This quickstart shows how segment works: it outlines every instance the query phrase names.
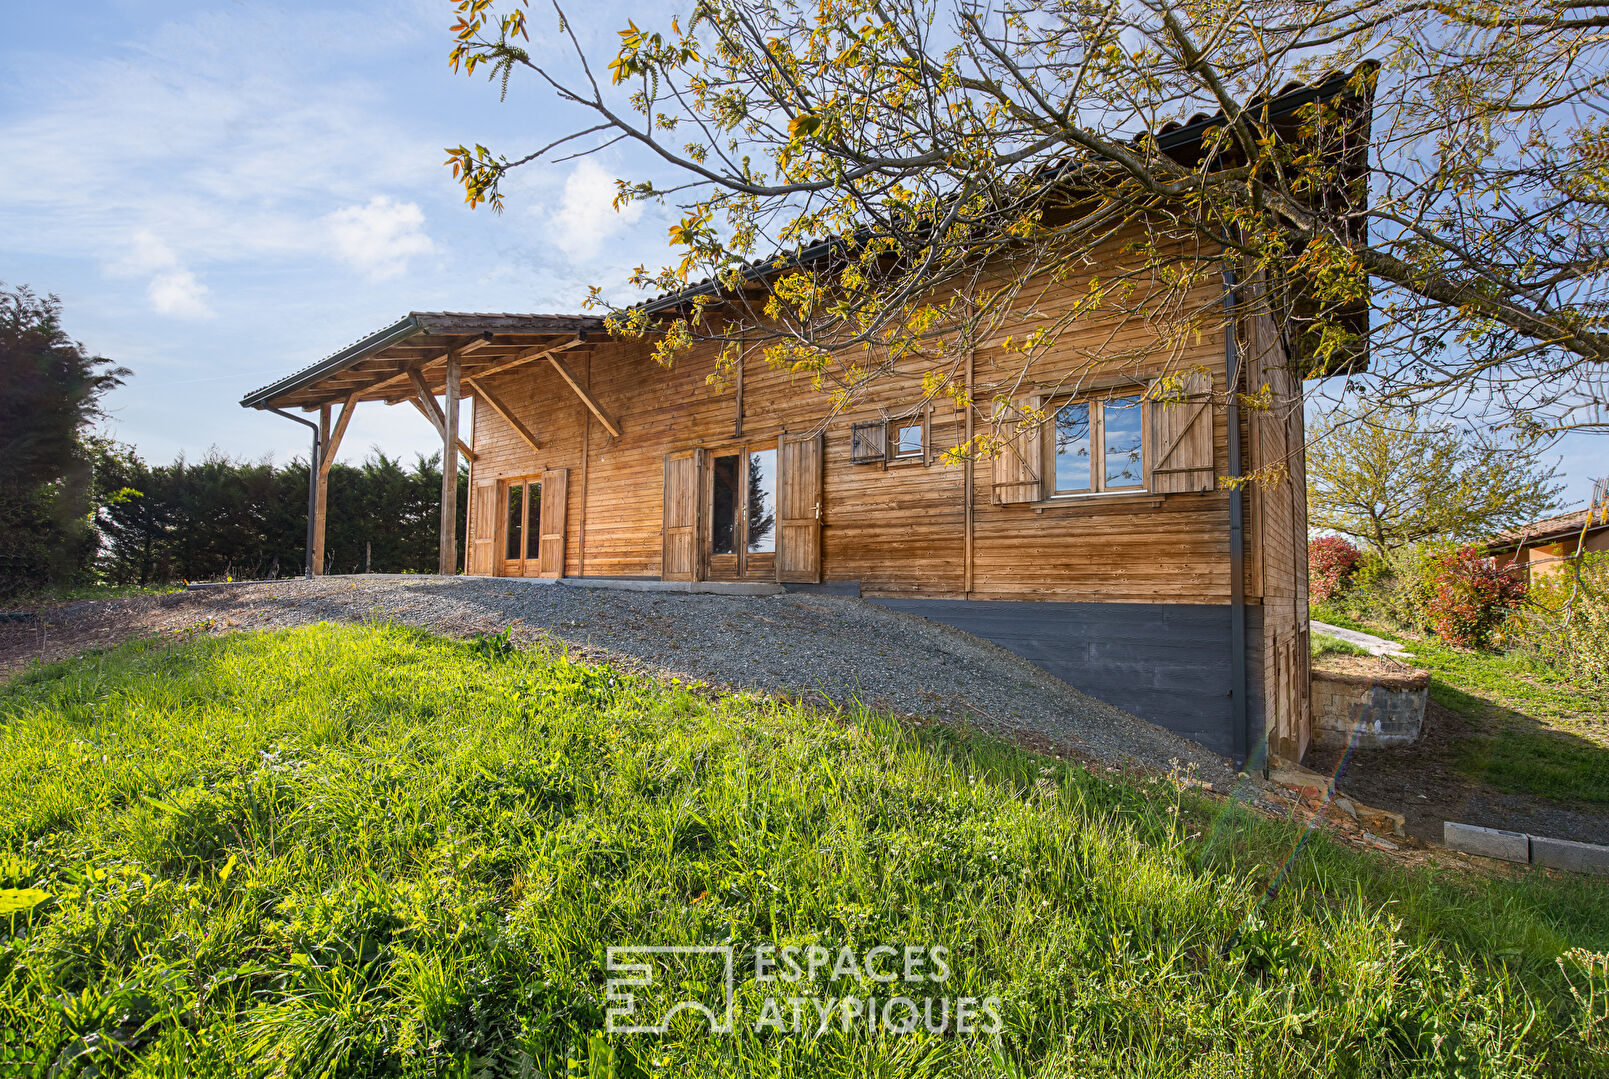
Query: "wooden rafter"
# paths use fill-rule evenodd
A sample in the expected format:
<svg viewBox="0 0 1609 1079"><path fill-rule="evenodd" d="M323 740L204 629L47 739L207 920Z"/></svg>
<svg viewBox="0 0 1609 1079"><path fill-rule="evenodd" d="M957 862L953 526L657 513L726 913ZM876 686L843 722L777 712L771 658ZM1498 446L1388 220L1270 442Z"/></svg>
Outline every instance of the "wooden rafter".
<svg viewBox="0 0 1609 1079"><path fill-rule="evenodd" d="M476 373L475 378L479 380L487 378L517 366L545 358L583 346L586 342L579 336L554 346L543 346L525 351L507 361Z"/></svg>
<svg viewBox="0 0 1609 1079"><path fill-rule="evenodd" d="M511 407L491 390L474 378L466 378L465 382L476 396L478 400L482 400L507 423L533 451L540 450L540 443L536 436L514 413Z"/></svg>
<svg viewBox="0 0 1609 1079"><path fill-rule="evenodd" d="M621 432L618 424L587 391L559 356L555 353L550 353L546 358L582 400L593 414L613 436L619 437Z"/></svg>
<svg viewBox="0 0 1609 1079"><path fill-rule="evenodd" d="M416 396L407 399L432 424L438 435L445 440L446 420L437 401L418 371L411 371L409 374L416 390ZM478 455L460 438L456 440L460 452L472 463L478 459Z"/></svg>
<svg viewBox="0 0 1609 1079"><path fill-rule="evenodd" d="M456 352L460 357L493 344L490 335L483 335L451 350L440 352L420 362L405 365L403 369L385 376L374 382L366 384L353 392L360 394L367 395L402 382L410 381L412 376L432 366L446 361L450 352Z"/></svg>

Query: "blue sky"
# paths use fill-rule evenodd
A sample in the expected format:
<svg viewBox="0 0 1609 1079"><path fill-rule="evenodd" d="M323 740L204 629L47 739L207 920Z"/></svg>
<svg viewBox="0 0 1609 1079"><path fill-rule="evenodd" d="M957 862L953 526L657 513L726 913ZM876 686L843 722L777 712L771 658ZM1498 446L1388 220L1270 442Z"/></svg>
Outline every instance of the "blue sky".
<svg viewBox="0 0 1609 1079"><path fill-rule="evenodd" d="M604 157L522 170L502 215L467 208L443 161L445 146L479 141L513 152L564 128L566 118L547 95L517 85L501 105L494 85L453 74L446 64L451 8L444 0L393 0L383 3L305 4L125 2L8 6L0 69L0 280L61 296L67 330L89 348L134 370L133 378L110 398L113 433L156 462L217 448L241 456L306 454L305 430L281 418L238 407L242 394L395 320L409 310L575 311L594 282L625 298L630 267L659 260L667 230L653 206L618 215L610 207L619 160ZM434 451L440 444L413 408L361 407L343 444L343 459L362 458L375 443L390 452ZM624 20L593 4L601 46Z"/></svg>
<svg viewBox="0 0 1609 1079"><path fill-rule="evenodd" d="M640 163L610 155L527 167L509 188L506 213L468 209L443 162L445 146L479 142L503 152L527 151L572 128L578 119L532 82L515 82L501 104L494 85L453 74L446 65L452 6L445 0L288 4L106 1L63 5L9 5L0 53L0 280L61 296L68 331L91 349L133 369L128 385L111 396L112 433L154 461L201 456L211 447L249 458L306 454L305 430L278 417L237 407L242 394L415 310L576 311L592 283L625 300L630 267L663 262L667 214L654 205L613 213L613 178ZM433 433L413 408L359 408L340 456L359 460L374 446L405 455L437 449ZM663 22L672 9L640 3L591 3L573 8L577 32L594 56L608 54L627 18ZM1609 472L1609 438L1573 436L1560 447L1572 502L1585 499L1593 476Z"/></svg>

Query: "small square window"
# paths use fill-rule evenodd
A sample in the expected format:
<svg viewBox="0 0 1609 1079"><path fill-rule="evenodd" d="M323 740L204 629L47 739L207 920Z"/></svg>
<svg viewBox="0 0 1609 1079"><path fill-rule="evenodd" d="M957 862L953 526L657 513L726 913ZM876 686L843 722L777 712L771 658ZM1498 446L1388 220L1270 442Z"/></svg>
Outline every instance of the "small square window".
<svg viewBox="0 0 1609 1079"><path fill-rule="evenodd" d="M923 424L919 421L913 422L898 422L892 425L892 436L890 440L894 451L893 456L899 458L920 457L924 454Z"/></svg>

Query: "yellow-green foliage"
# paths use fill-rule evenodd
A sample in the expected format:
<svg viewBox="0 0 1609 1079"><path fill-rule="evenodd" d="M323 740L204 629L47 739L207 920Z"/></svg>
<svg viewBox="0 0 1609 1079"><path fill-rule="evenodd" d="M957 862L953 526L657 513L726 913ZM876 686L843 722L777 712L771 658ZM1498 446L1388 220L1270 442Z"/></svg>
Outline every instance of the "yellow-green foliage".
<svg viewBox="0 0 1609 1079"><path fill-rule="evenodd" d="M1609 685L1609 553L1590 553L1583 556L1578 567L1567 567L1559 572L1534 576L1524 608L1512 617L1503 637L1504 647L1529 653L1556 670L1567 672L1581 681Z"/></svg>

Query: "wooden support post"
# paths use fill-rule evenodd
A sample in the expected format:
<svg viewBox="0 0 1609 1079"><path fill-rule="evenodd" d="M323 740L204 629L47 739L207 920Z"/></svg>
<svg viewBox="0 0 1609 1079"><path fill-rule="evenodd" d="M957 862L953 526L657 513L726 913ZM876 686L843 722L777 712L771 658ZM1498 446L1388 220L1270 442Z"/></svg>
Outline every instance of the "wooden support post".
<svg viewBox="0 0 1609 1079"><path fill-rule="evenodd" d="M460 362L456 353L449 353L446 362L443 414L442 493L440 527L439 573L443 575L454 575L457 565L456 540L459 399L460 395Z"/></svg>
<svg viewBox="0 0 1609 1079"><path fill-rule="evenodd" d="M320 451L319 460L310 462L310 468L316 469L312 548L310 559L311 572L315 576L322 576L324 569L325 535L327 500L327 485L328 471L323 462L329 456L331 421L331 405L323 404L319 411L319 440Z"/></svg>
<svg viewBox="0 0 1609 1079"><path fill-rule="evenodd" d="M324 566L328 477L340 444L357 404L357 393L352 393L344 403L341 411L332 428L331 422L331 407L328 403L320 407L320 456L317 462L316 497L314 520L313 571L314 575L322 575Z"/></svg>

